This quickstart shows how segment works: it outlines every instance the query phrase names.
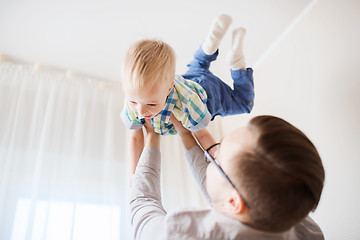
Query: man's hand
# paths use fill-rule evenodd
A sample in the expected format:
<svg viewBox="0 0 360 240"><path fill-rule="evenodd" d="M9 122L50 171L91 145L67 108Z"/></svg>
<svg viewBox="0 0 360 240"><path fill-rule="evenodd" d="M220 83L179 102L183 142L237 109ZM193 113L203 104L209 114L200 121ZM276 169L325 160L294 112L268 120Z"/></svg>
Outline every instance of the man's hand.
<svg viewBox="0 0 360 240"><path fill-rule="evenodd" d="M181 138L184 145L187 150L188 150L197 145L197 143L191 132L184 127L181 122L177 120L173 114L171 114L170 119L170 120L173 124L177 132Z"/></svg>
<svg viewBox="0 0 360 240"><path fill-rule="evenodd" d="M145 119L145 122L144 127L148 135L150 132L150 134L154 133L155 135L154 129L152 125L150 120L149 119Z"/></svg>
<svg viewBox="0 0 360 240"><path fill-rule="evenodd" d="M191 134L191 132L183 126L181 122L177 120L173 114L170 115L170 120L173 124L176 130L179 135L186 134Z"/></svg>
<svg viewBox="0 0 360 240"><path fill-rule="evenodd" d="M155 147L160 150L160 135L154 132L154 129L152 125L150 120L149 119L145 119L145 122L144 127L146 131L145 144L145 146L151 146Z"/></svg>

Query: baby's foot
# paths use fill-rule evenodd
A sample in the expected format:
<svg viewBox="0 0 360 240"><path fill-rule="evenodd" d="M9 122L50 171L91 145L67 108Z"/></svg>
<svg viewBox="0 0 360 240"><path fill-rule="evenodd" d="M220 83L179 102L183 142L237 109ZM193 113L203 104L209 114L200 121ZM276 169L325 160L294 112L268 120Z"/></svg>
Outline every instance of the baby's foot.
<svg viewBox="0 0 360 240"><path fill-rule="evenodd" d="M229 54L227 59L231 69L236 70L241 69L245 69L246 64L245 63L245 58L243 54L243 39L246 33L246 29L244 28L237 28L233 30L232 35L232 46Z"/></svg>
<svg viewBox="0 0 360 240"><path fill-rule="evenodd" d="M214 54L218 48L219 45L221 40L224 36L227 30L232 22L232 18L228 15L224 14L221 14L221 15L217 17L213 23L207 37L204 42L202 46L202 48L205 54L210 55Z"/></svg>

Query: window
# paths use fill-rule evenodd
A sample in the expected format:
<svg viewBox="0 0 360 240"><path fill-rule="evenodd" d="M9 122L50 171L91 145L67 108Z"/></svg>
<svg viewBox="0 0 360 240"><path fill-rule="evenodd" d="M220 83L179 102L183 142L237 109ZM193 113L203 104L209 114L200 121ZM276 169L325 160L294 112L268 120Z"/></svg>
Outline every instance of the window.
<svg viewBox="0 0 360 240"><path fill-rule="evenodd" d="M27 235L33 240L51 240L55 239L64 240L100 240L116 240L120 239L120 206L111 206L80 203L68 202L46 201L33 201L35 206L31 207L32 202L28 199L20 199L17 203L11 240L25 240ZM32 214L34 221L27 221ZM30 209L34 209L32 213Z"/></svg>

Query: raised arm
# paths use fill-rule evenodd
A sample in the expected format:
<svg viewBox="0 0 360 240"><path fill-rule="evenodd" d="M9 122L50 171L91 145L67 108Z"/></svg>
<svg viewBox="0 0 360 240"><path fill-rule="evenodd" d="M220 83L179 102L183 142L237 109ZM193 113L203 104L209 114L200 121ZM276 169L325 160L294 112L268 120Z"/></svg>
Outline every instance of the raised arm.
<svg viewBox="0 0 360 240"><path fill-rule="evenodd" d="M162 205L161 197L160 178L161 155L160 154L160 136L154 132L150 122L146 119L145 126L147 133L145 139L145 144L132 181L130 205L131 219L131 223L133 234L134 234L133 239L160 239L165 233L164 221L166 214L166 212Z"/></svg>
<svg viewBox="0 0 360 240"><path fill-rule="evenodd" d="M197 140L200 144L203 150L207 150L209 147L213 146L216 142L215 140L206 128L204 128L199 131L195 132L194 133L194 134ZM211 155L213 155L216 153L210 152ZM213 148L209 151L213 151L214 148Z"/></svg>
<svg viewBox="0 0 360 240"><path fill-rule="evenodd" d="M187 151L188 150L189 150L195 146L199 146L198 145L194 137L190 131L185 128L184 127L181 122L176 119L172 113L170 119L170 120L173 124L184 145Z"/></svg>
<svg viewBox="0 0 360 240"><path fill-rule="evenodd" d="M210 202L206 188L206 174L207 164L204 160L204 151L200 148L191 132L183 127L183 126L172 114L171 116L170 121L174 124L176 130L181 138L181 139L186 150L185 157L187 161L190 170L198 185L200 191L205 199L210 203Z"/></svg>
<svg viewBox="0 0 360 240"><path fill-rule="evenodd" d="M151 120L145 120L145 124L144 126L146 130L147 134L146 135L145 146L151 146L157 148L160 152L160 135L154 132L154 129L150 121Z"/></svg>
<svg viewBox="0 0 360 240"><path fill-rule="evenodd" d="M137 130L130 130L129 143L128 150L129 148L129 155L131 167L131 174L134 174L140 157L144 147L144 139L143 130L141 129Z"/></svg>

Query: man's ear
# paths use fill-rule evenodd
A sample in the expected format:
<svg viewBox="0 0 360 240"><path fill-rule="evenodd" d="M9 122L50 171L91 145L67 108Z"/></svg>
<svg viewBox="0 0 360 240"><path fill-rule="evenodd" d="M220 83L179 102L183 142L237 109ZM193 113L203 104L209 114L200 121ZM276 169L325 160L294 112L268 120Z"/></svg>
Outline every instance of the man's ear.
<svg viewBox="0 0 360 240"><path fill-rule="evenodd" d="M237 191L233 190L232 195L231 193L229 200L228 198L228 202L230 206L232 212L236 214L240 214L244 212L245 211L247 207L244 201Z"/></svg>

